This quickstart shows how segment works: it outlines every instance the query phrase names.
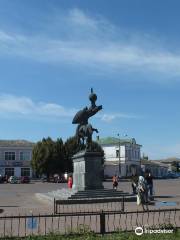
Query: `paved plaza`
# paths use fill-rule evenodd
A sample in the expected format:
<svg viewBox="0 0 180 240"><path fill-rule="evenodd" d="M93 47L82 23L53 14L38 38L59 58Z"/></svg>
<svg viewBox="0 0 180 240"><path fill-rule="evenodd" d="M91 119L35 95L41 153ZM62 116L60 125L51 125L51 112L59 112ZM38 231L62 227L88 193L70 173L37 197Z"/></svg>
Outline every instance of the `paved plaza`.
<svg viewBox="0 0 180 240"><path fill-rule="evenodd" d="M0 216L7 215L32 214L38 214L53 213L53 203L46 202L38 200L35 196L35 193L44 193L55 190L63 188L67 188L67 183L57 183L59 184L51 183L44 183L37 181L33 181L29 184L0 184L0 207L3 211ZM154 187L156 198L156 202L163 201L172 202L176 202L177 205L171 207L179 207L180 203L180 179L170 179L166 180L154 180ZM119 190L122 190L126 192L132 192L131 186L131 182L125 180L119 181ZM125 203L125 210L143 210L139 207L137 207L136 202L131 202L129 203ZM112 183L107 181L108 182L104 182L104 188L112 188ZM149 208L153 209L157 207L154 205L150 205Z"/></svg>

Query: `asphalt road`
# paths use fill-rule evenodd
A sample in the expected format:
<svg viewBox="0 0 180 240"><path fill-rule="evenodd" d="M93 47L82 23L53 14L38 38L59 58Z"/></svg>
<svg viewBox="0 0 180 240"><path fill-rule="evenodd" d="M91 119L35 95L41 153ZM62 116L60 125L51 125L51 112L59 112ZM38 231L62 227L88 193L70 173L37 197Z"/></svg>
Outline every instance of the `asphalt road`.
<svg viewBox="0 0 180 240"><path fill-rule="evenodd" d="M0 184L0 207L3 211L0 215L10 215L34 213L53 213L53 205L39 200L35 198L35 193L44 193L52 191L63 188L67 188L67 183L48 183L36 182L32 182L29 184ZM156 201L176 202L177 206L175 207L179 207L180 201L180 179L170 179L166 180L154 180L154 185L155 195L157 196ZM119 183L118 189L127 192L132 192L131 186L131 182L122 180ZM135 202L131 203L127 203L125 206L127 210L136 210L137 206ZM104 188L112 188L112 182L104 182ZM151 206L152 208L155 206Z"/></svg>

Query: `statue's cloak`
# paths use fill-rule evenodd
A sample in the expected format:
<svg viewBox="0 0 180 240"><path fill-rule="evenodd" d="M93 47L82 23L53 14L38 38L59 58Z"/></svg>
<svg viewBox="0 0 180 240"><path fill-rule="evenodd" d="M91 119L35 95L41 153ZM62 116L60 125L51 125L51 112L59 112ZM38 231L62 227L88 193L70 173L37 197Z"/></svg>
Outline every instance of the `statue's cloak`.
<svg viewBox="0 0 180 240"><path fill-rule="evenodd" d="M78 111L75 115L73 119L72 124L80 124L85 120L87 119L87 110L85 109Z"/></svg>

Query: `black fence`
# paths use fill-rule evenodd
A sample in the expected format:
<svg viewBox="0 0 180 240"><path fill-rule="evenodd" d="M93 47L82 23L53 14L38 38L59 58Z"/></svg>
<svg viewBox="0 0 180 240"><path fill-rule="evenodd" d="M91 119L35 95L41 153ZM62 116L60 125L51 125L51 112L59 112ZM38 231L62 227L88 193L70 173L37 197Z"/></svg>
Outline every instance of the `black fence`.
<svg viewBox="0 0 180 240"><path fill-rule="evenodd" d="M101 198L97 198L79 199L74 199L58 200L54 199L54 214L58 214L79 213L91 213L100 212L103 208L103 211L109 212L120 211L124 212L125 200L127 201L127 197L126 199L123 197L118 197L114 198L104 198L106 199Z"/></svg>
<svg viewBox="0 0 180 240"><path fill-rule="evenodd" d="M171 227L176 228L180 228L180 209L162 209L164 210L157 209L159 210L122 212L123 211L107 211L76 213L70 213L46 215L9 216L4 216L0 217L0 237L25 237L29 235L47 235L48 233L67 234L80 234L86 232L93 232L103 234L116 232L123 231L134 231L136 227L157 228L167 228Z"/></svg>

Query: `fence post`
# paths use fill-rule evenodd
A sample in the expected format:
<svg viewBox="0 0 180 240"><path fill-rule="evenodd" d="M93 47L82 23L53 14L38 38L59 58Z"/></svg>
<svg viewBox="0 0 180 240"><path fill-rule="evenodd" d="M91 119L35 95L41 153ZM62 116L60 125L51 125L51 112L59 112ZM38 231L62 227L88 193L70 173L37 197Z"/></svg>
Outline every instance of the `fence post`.
<svg viewBox="0 0 180 240"><path fill-rule="evenodd" d="M124 195L121 200L121 211L124 212Z"/></svg>
<svg viewBox="0 0 180 240"><path fill-rule="evenodd" d="M103 209L100 213L100 232L103 236L106 232L105 225L105 212L104 214Z"/></svg>
<svg viewBox="0 0 180 240"><path fill-rule="evenodd" d="M56 201L54 197L54 214L56 214Z"/></svg>

